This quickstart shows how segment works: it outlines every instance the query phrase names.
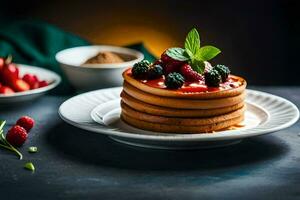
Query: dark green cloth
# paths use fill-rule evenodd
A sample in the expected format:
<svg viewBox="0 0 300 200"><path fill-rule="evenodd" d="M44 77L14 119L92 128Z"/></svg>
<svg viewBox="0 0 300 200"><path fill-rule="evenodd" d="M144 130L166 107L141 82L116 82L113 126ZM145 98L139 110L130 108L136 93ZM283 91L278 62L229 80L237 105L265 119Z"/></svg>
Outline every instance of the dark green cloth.
<svg viewBox="0 0 300 200"><path fill-rule="evenodd" d="M55 59L55 54L59 51L68 48L79 46L90 45L90 42L71 33L66 32L54 26L44 22L38 21L17 21L3 24L0 24L0 56L13 55L13 62L38 66L49 69L56 72L62 76L63 80L57 91L62 91L69 94L72 90L64 76L58 64ZM146 49L142 43L126 46L140 51L145 54L145 58L151 61L156 58Z"/></svg>

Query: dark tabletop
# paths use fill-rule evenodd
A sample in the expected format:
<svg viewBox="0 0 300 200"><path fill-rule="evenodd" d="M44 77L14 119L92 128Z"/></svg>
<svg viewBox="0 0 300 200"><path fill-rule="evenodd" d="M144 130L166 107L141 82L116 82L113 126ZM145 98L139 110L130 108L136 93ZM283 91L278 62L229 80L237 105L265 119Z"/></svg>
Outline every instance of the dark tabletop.
<svg viewBox="0 0 300 200"><path fill-rule="evenodd" d="M0 199L115 199L239 199L300 199L300 126L298 122L290 128L268 135L243 140L243 142L232 146L209 150L179 151L153 150L133 147L117 143L104 136L75 128L63 122L59 117L57 111L60 104L69 97L55 96L45 96L35 101L17 106L1 106L0 111L0 119L6 119L10 126L22 115L31 115L36 121L36 125L30 134L28 140L21 149L25 158L20 161L10 152L0 149ZM300 87L256 87L256 89L268 92L287 98L300 107ZM36 168L34 173L23 169L23 164L29 161L33 162ZM39 147L39 153L33 154L26 153L29 146L35 146Z"/></svg>

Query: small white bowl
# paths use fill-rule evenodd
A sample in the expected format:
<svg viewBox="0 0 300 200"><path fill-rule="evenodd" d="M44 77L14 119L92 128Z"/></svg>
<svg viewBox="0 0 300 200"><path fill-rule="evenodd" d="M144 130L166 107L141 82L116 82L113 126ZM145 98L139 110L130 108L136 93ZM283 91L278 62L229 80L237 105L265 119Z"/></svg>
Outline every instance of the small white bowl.
<svg viewBox="0 0 300 200"><path fill-rule="evenodd" d="M69 81L77 90L82 91L104 88L110 87L121 86L123 82L122 73L126 68L131 67L136 63L144 59L144 55L138 51L127 48L112 46L98 45L93 46L88 46L76 47L63 50L57 53L55 57L57 61L66 75ZM123 54L135 57L135 59L128 61L120 63L104 64L84 64L86 60L94 56L103 51L107 51L112 52Z"/></svg>
<svg viewBox="0 0 300 200"><path fill-rule="evenodd" d="M50 84L47 86L36 89L26 91L22 92L18 92L8 95L0 94L0 104L8 104L22 102L32 100L37 98L43 95L57 86L61 81L61 80L60 76L53 72L49 70L37 67L26 65L20 64L16 64L18 67L20 71L21 78L24 74L29 73L36 75L40 80L45 80Z"/></svg>

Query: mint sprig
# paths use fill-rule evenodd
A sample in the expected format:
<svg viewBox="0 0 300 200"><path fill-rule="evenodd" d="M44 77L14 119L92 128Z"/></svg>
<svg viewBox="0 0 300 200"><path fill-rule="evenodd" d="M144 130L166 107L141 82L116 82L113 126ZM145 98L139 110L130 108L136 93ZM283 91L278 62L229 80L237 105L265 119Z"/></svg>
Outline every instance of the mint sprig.
<svg viewBox="0 0 300 200"><path fill-rule="evenodd" d="M13 152L18 156L21 161L23 157L23 156L20 152L7 141L3 133L4 132L3 129L6 122L7 121L0 121L0 147L2 147Z"/></svg>
<svg viewBox="0 0 300 200"><path fill-rule="evenodd" d="M192 68L196 71L201 74L205 71L205 66L204 61L206 61L210 60L222 52L217 48L215 47L210 45L201 47L200 44L201 43L200 38L198 31L194 27L188 34L185 41L185 50L189 56L189 62Z"/></svg>
<svg viewBox="0 0 300 200"><path fill-rule="evenodd" d="M172 58L179 61L188 61L192 68L196 71L201 74L203 74L205 69L205 65L204 61L207 61L212 59L220 53L221 53L220 49L217 48L213 46L209 45L201 47L200 45L201 41L200 40L200 36L198 32L194 27L188 34L186 37L184 45L184 49L179 47L169 48L166 52L167 55Z"/></svg>

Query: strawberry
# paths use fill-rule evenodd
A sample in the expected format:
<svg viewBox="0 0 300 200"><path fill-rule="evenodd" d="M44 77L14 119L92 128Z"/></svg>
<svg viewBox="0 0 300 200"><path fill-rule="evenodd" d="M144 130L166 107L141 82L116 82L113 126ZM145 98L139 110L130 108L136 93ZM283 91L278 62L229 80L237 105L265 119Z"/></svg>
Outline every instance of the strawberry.
<svg viewBox="0 0 300 200"><path fill-rule="evenodd" d="M15 64L11 63L10 64L4 65L2 71L2 78L3 83L8 85L13 81L11 80L18 79L19 75L19 70Z"/></svg>
<svg viewBox="0 0 300 200"><path fill-rule="evenodd" d="M34 89L39 88L39 81L36 75L29 74L25 74L22 79L23 80L30 85L30 89Z"/></svg>
<svg viewBox="0 0 300 200"><path fill-rule="evenodd" d="M16 93L9 87L5 86L1 86L0 89L0 94L7 94L5 95L10 94Z"/></svg>
<svg viewBox="0 0 300 200"><path fill-rule="evenodd" d="M194 82L203 80L203 78L200 74L193 70L191 66L189 64L185 64L181 66L180 71L181 73L184 77L186 81L190 82Z"/></svg>
<svg viewBox="0 0 300 200"><path fill-rule="evenodd" d="M30 85L21 79L15 79L9 84L15 91L20 92L21 92L25 91L30 90Z"/></svg>
<svg viewBox="0 0 300 200"><path fill-rule="evenodd" d="M19 147L23 145L26 140L28 135L25 129L22 127L18 125L14 125L16 126L11 127L6 135L6 140L12 145L16 147Z"/></svg>
<svg viewBox="0 0 300 200"><path fill-rule="evenodd" d="M164 68L164 74L167 75L170 73L175 72L179 72L180 68L181 65L170 63L169 63L165 65Z"/></svg>
<svg viewBox="0 0 300 200"><path fill-rule="evenodd" d="M42 81L40 81L39 84L39 88L48 86L48 82L44 80Z"/></svg>
<svg viewBox="0 0 300 200"><path fill-rule="evenodd" d="M1 71L4 66L5 64L5 59L0 57L0 69Z"/></svg>
<svg viewBox="0 0 300 200"><path fill-rule="evenodd" d="M27 116L23 116L17 120L16 125L18 125L22 127L28 132L33 128L35 122L34 119L30 118L32 117Z"/></svg>

